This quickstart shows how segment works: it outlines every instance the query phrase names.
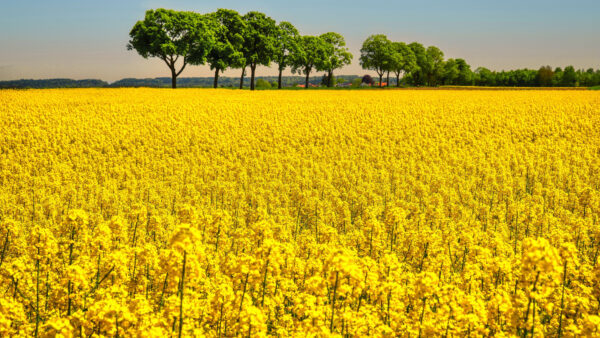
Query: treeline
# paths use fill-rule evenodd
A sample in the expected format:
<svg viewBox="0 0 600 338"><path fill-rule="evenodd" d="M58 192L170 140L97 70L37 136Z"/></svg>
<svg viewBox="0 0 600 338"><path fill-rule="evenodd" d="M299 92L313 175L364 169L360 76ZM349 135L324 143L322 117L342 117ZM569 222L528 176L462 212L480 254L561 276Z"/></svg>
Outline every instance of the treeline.
<svg viewBox="0 0 600 338"><path fill-rule="evenodd" d="M171 87L171 78L165 77L158 77L156 78L147 78L143 79L131 78L125 78L109 84L108 87ZM262 76L256 78L256 88L268 89L269 88L277 88L280 80L283 87L294 87L301 83L305 83L305 77L301 76L283 76L280 78L277 76ZM213 87L214 78L210 77L185 77L177 79L177 87ZM226 88L237 88L239 85L239 78L227 77L219 77L219 86ZM337 83L345 84L349 84L361 78L356 75L344 75L332 78L334 85ZM325 81L323 76L314 76L309 78L309 85L315 86L319 86L323 85Z"/></svg>
<svg viewBox="0 0 600 338"><path fill-rule="evenodd" d="M216 12L204 14L164 9L147 10L144 20L137 22L130 32L130 40L127 46L129 50L136 50L143 58L155 57L164 61L171 71L171 86L176 89L178 77L188 65L209 65L214 72L213 87L218 88L220 75L227 69L240 69L239 88L243 88L245 77L250 70L250 88L255 90L256 69L258 65L269 66L276 63L279 74L276 87L280 88L286 84L282 82L282 72L289 67L293 74L305 75L305 88L310 86L310 75L316 72L325 72L322 83L331 88L335 83L334 71L351 63L353 57L346 47L344 37L332 31L318 36L303 36L291 23L284 21L278 23L263 13L252 11L242 15L233 10L219 8ZM452 85L505 86L567 86L600 86L600 70L576 70L571 67L551 69L548 65L536 70L524 69L498 72L479 67L474 72L464 59L444 59L444 53L434 45L426 47L417 42L409 43L390 41L383 33L368 37L361 47L360 63L363 69L375 71L379 77L378 86L391 85L390 75L395 85L426 86Z"/></svg>
<svg viewBox="0 0 600 338"><path fill-rule="evenodd" d="M107 82L96 79L90 79L78 80L57 78L55 79L39 79L41 80L26 79L6 81L0 81L0 88L34 88L38 89L53 88L81 88L104 87L109 85Z"/></svg>
<svg viewBox="0 0 600 338"><path fill-rule="evenodd" d="M592 87L600 85L600 69L596 70L590 68L586 70L575 70L573 66L568 66L563 69L559 67L553 69L549 66L544 66L537 70L532 70L526 69L506 71L492 71L486 68L478 68L473 75L473 84L480 86L492 86L541 87Z"/></svg>
<svg viewBox="0 0 600 338"><path fill-rule="evenodd" d="M305 74L305 87L309 87L310 74L316 71L325 71L331 80L335 70L351 63L352 57L345 46L345 39L339 34L331 31L318 36L302 36L292 24L285 21L278 23L263 13L252 11L242 15L233 10L220 9L213 13L202 14L193 12L159 9L146 11L144 20L136 23L130 32L130 40L127 46L129 50L135 50L144 58L155 57L164 61L171 71L172 88L177 88L177 78L188 65L201 65L208 64L214 72L214 88L218 87L219 75L227 69L241 69L239 88L243 87L247 70L250 70L250 89L255 89L256 68L260 65L269 66L273 63L277 64L280 79L284 70L289 67L294 74ZM281 80L278 80L278 88L282 86ZM333 86L332 81L328 81L328 86Z"/></svg>
<svg viewBox="0 0 600 338"><path fill-rule="evenodd" d="M537 70L523 69L497 72L481 67L473 71L463 58L444 60L444 54L440 49L434 46L424 47L421 43L414 42L409 44L391 41L384 34L377 34L369 37L363 44L361 50L360 63L363 68L375 71L379 77L379 87L385 83L390 86L390 73L395 79L395 85L429 86L448 85L470 86L474 85L481 86L542 87L574 87L578 86L591 87L600 85L600 70L575 70L573 66L567 66L564 70L560 68L553 69L549 66L544 66ZM384 75L388 81L383 82Z"/></svg>
<svg viewBox="0 0 600 338"><path fill-rule="evenodd" d="M69 79L38 79L34 80L30 79L4 81L0 81L0 89L37 89L60 88L109 88L132 87L147 87L160 88L171 87L171 78L167 77L157 77L155 78L124 78L111 83L96 79L77 80ZM262 76L256 78L256 88L266 89L277 88L279 79L284 87L295 87L306 80L304 76L283 76L280 78L277 76ZM183 77L178 79L178 87L193 88L201 88L212 87L214 78L210 77ZM337 77L332 77L333 83L348 86L353 85L357 88L361 82L361 77L354 75L342 75ZM227 88L237 88L239 85L239 78L227 77L219 78L219 86ZM308 83L312 86L327 86L327 76L311 76Z"/></svg>

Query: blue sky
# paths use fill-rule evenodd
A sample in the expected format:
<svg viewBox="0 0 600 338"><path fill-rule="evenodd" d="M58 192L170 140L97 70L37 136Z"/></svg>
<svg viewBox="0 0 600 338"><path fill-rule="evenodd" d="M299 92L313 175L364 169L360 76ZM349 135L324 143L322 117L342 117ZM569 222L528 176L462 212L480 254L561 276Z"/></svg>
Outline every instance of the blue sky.
<svg viewBox="0 0 600 338"><path fill-rule="evenodd" d="M393 40L409 42L416 41L441 48L447 57L463 57L474 69L481 66L499 70L528 67L537 68L542 65L563 66L571 64L578 68L600 68L600 36L598 24L600 13L600 0L548 1L527 0L481 1L324 1L308 0L291 2L270 0L251 1L227 0L218 1L204 0L163 1L159 0L104 1L68 0L0 0L0 79L69 77L78 79L95 78L112 81L125 77L146 77L169 76L169 70L159 60L146 60L125 48L129 31L136 21L142 19L145 10L159 7L207 12L220 8L231 8L243 13L252 10L262 11L278 21L284 20L292 22L303 34L319 34L330 30L343 34L354 57L353 64L338 72L344 74L364 74L358 63L359 50L362 42L369 34L383 33ZM212 76L208 67L194 66L185 70L182 76ZM261 68L258 75L273 75L275 69ZM224 76L238 76L239 70L227 71Z"/></svg>

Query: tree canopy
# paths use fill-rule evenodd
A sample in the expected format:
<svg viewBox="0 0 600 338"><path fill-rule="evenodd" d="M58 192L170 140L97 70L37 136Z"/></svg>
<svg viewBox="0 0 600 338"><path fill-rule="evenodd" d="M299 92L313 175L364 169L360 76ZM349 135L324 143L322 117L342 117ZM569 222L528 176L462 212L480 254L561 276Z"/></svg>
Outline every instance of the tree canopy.
<svg viewBox="0 0 600 338"><path fill-rule="evenodd" d="M305 84L305 88L309 88L309 79L310 73L314 70L319 71L324 70L325 60L328 52L327 45L322 38L315 36L302 36L298 41L298 48L291 60L292 73L304 74L306 77Z"/></svg>
<svg viewBox="0 0 600 338"><path fill-rule="evenodd" d="M242 16L245 23L245 28L244 41L242 50L245 60L245 66L249 66L251 71L251 81L250 86L253 91L254 87L255 70L258 65L269 66L277 51L278 44L276 39L278 31L276 23L273 19L260 12L252 11Z"/></svg>
<svg viewBox="0 0 600 338"><path fill-rule="evenodd" d="M134 50L145 58L160 58L168 67L171 74L171 87L176 89L178 77L188 65L202 65L207 63L214 72L213 87L218 88L220 74L228 69L241 69L240 89L243 85L247 67L251 70L250 88L255 89L256 68L260 65L269 67L272 62L278 65L278 88L282 87L282 72L289 67L292 72L305 75L305 87L309 87L311 73L324 70L323 84L329 87L334 85L334 71L352 63L353 56L349 51L343 36L335 32L329 32L316 36L302 36L290 22L282 21L278 23L264 13L252 11L242 15L231 9L219 9L212 13L203 14L187 11L177 11L160 8L146 11L144 19L136 22L129 34L128 49ZM460 85L499 86L598 86L600 82L600 69L577 70L572 66L552 68L546 65L537 70L523 69L504 71L494 71L481 67L473 71L463 58L450 58L445 61L443 51L435 46L425 46L417 42L407 43L389 40L385 34L376 34L368 37L362 44L359 61L363 69L375 71L379 77L379 85L383 86L383 75L387 73L387 82L390 86L390 73L395 74L397 87L402 83L415 86ZM141 83L126 79L127 83Z"/></svg>
<svg viewBox="0 0 600 338"><path fill-rule="evenodd" d="M205 16L192 12L187 12L164 9L147 10L144 20L136 23L130 32L130 38L127 48L130 50L135 49L143 58L156 57L164 61L171 71L172 79L172 88L176 88L176 79L188 64L203 64L209 51L215 43L214 32L210 29ZM180 66L176 65L180 59Z"/></svg>
<svg viewBox="0 0 600 338"><path fill-rule="evenodd" d="M241 67L244 63L244 56L241 50L244 42L245 24L240 15L236 11L227 9L218 9L217 11L208 15L210 19L210 23L215 35L215 41L207 56L207 61L210 66L210 69L215 70L214 85L217 89L219 73L229 68L234 68Z"/></svg>
<svg viewBox="0 0 600 338"><path fill-rule="evenodd" d="M333 71L351 63L353 56L348 50L343 36L334 32L328 32L321 35L320 38L325 45L326 51L325 57L322 61L321 68L327 72L327 87L333 87Z"/></svg>
<svg viewBox="0 0 600 338"><path fill-rule="evenodd" d="M278 65L278 88L280 89L282 85L281 80L283 70L289 66L291 62L290 58L297 52L298 44L299 32L292 24L286 21L284 21L279 23L277 27L276 38L277 48L272 61Z"/></svg>
<svg viewBox="0 0 600 338"><path fill-rule="evenodd" d="M416 57L412 50L405 43L401 42L392 42L392 53L389 68L396 76L396 85L399 86L400 84L400 75L403 73L407 74L413 71L417 66L416 61Z"/></svg>
<svg viewBox="0 0 600 338"><path fill-rule="evenodd" d="M372 35L365 40L360 51L361 52L360 61L361 66L365 69L373 70L379 75L379 84L381 87L383 74L387 71L389 71L392 63L392 55L394 50L391 42L384 34L379 34L375 35Z"/></svg>

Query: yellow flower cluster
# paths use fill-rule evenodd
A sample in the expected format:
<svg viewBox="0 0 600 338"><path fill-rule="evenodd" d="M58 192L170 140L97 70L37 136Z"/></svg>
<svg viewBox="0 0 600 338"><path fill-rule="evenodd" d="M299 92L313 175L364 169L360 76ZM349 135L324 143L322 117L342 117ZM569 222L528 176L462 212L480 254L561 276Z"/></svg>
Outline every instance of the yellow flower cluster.
<svg viewBox="0 0 600 338"><path fill-rule="evenodd" d="M451 90L262 92L185 89L77 89L61 90L0 91L0 336L305 336L600 336L600 93L591 91L455 91Z"/></svg>

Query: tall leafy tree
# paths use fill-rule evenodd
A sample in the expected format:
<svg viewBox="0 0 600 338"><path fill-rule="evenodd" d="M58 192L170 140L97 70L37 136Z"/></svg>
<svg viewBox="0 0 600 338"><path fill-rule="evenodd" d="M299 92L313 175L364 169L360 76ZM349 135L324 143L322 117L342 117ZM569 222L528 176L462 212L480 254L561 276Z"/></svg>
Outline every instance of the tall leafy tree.
<svg viewBox="0 0 600 338"><path fill-rule="evenodd" d="M275 20L267 16L263 13L252 11L244 15L243 19L245 23L244 40L242 51L244 56L245 61L242 66L241 85L243 87L243 79L246 67L250 67L251 77L250 87L253 91L255 87L254 78L255 80L255 70L258 65L269 66L277 52L277 26Z"/></svg>
<svg viewBox="0 0 600 338"><path fill-rule="evenodd" d="M552 85L552 79L554 75L554 72L550 66L542 66L538 71L536 78L536 81L539 86L543 87L547 87Z"/></svg>
<svg viewBox="0 0 600 338"><path fill-rule="evenodd" d="M490 70L484 67L480 67L475 70L475 84L481 86L495 86L496 84L496 74Z"/></svg>
<svg viewBox="0 0 600 338"><path fill-rule="evenodd" d="M353 56L348 50L343 36L334 32L328 32L321 35L320 38L324 43L327 50L327 54L322 65L323 70L327 71L327 87L333 87L333 71L351 63Z"/></svg>
<svg viewBox="0 0 600 338"><path fill-rule="evenodd" d="M426 61L423 68L425 74L427 79L427 83L429 86L433 86L437 85L437 81L441 76L443 72L444 60L444 55L442 51L438 48L434 46L429 46L426 51Z"/></svg>
<svg viewBox="0 0 600 338"><path fill-rule="evenodd" d="M393 51L392 43L384 34L370 35L363 43L361 50L360 63L364 69L374 70L379 75L379 85L382 86L382 82L383 74L390 69Z"/></svg>
<svg viewBox="0 0 600 338"><path fill-rule="evenodd" d="M171 71L172 83L172 88L176 88L176 80L188 64L202 64L206 61L206 57L215 41L214 34L207 23L205 16L191 12L184 12L164 9L146 10L144 20L136 23L130 32L130 39L127 46L128 50L136 50L143 58L156 57L164 61Z"/></svg>
<svg viewBox="0 0 600 338"><path fill-rule="evenodd" d="M403 72L404 74L412 72L416 67L416 58L412 50L409 46L402 42L393 42L392 45L393 51L390 66L390 70L395 74L396 78L396 86L399 87L400 85L400 76ZM389 85L389 79L388 81L388 87Z"/></svg>
<svg viewBox="0 0 600 338"><path fill-rule="evenodd" d="M563 72L561 83L562 86L569 87L576 86L577 84L577 75L573 66L566 66Z"/></svg>
<svg viewBox="0 0 600 338"><path fill-rule="evenodd" d="M457 80L457 84L462 85L473 85L473 79L474 75L471 69L471 68L464 59L458 58L455 61L457 65L459 72Z"/></svg>
<svg viewBox="0 0 600 338"><path fill-rule="evenodd" d="M298 47L299 32L291 23L284 21L277 24L277 34L276 38L277 46L277 52L275 53L273 62L278 65L278 89L282 89L282 73L284 69L291 65L291 58L296 51Z"/></svg>
<svg viewBox="0 0 600 338"><path fill-rule="evenodd" d="M302 36L298 41L298 47L291 60L292 73L305 74L305 88L309 88L309 81L310 73L314 70L319 71L323 70L324 60L326 59L328 50L326 44L320 37L314 36Z"/></svg>
<svg viewBox="0 0 600 338"><path fill-rule="evenodd" d="M228 68L233 68L240 67L244 62L244 56L241 49L244 41L243 35L245 30L245 24L240 15L236 11L227 9L218 9L217 11L208 15L210 19L210 23L215 33L215 41L213 46L207 57L207 62L210 66L211 70L215 71L213 87L217 89L218 85L219 75Z"/></svg>
<svg viewBox="0 0 600 338"><path fill-rule="evenodd" d="M415 56L416 60L416 67L411 71L410 76L410 80L413 85L418 86L425 85L426 83L425 69L427 68L427 57L426 48L421 44L417 42L413 42L408 45L413 52Z"/></svg>
<svg viewBox="0 0 600 338"><path fill-rule="evenodd" d="M460 71L457 63L455 59L448 59L443 65L442 82L446 85L453 85L457 83L457 80L459 76Z"/></svg>

